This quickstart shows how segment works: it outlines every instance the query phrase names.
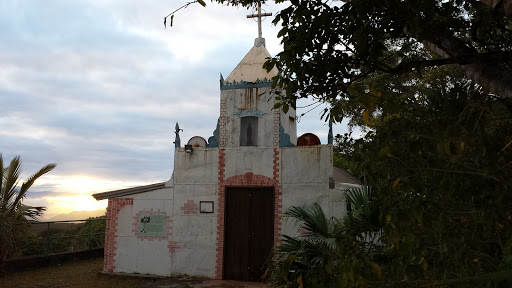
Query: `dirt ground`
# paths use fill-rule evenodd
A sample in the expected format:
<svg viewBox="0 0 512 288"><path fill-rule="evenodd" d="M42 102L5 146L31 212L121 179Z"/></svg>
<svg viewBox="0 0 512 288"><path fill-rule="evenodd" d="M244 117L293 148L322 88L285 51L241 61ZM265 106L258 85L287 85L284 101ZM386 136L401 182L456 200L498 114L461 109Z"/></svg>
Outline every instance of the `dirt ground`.
<svg viewBox="0 0 512 288"><path fill-rule="evenodd" d="M162 278L140 277L134 277L122 275L112 275L100 273L103 265L103 258L86 260L50 267L41 268L36 270L12 274L0 278L0 288L68 288L66 287L88 288L95 287L100 288L130 288L134 287L147 288L196 288L216 287L220 288L224 287L237 288L265 288L266 286L262 283L255 283L189 278Z"/></svg>

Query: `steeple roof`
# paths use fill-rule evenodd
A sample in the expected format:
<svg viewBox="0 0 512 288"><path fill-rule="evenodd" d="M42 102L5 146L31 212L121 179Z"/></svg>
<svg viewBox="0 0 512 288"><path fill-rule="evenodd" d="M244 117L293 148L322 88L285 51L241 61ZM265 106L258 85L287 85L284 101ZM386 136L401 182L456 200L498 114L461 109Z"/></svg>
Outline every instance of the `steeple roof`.
<svg viewBox="0 0 512 288"><path fill-rule="evenodd" d="M255 45L246 55L231 73L224 81L232 83L235 82L256 82L256 80L264 80L265 78L268 80L277 75L278 70L274 67L269 73L263 68L263 64L267 61L267 58L271 58L271 56L265 47L264 42L255 41Z"/></svg>

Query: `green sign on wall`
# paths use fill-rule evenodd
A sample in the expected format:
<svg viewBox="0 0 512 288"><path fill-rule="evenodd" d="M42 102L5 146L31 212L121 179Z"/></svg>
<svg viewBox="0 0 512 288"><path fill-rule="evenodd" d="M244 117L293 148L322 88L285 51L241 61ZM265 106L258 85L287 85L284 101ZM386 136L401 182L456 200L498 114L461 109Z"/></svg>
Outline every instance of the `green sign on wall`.
<svg viewBox="0 0 512 288"><path fill-rule="evenodd" d="M165 237L166 219L166 214L157 214L145 213L140 215L139 220L139 236Z"/></svg>

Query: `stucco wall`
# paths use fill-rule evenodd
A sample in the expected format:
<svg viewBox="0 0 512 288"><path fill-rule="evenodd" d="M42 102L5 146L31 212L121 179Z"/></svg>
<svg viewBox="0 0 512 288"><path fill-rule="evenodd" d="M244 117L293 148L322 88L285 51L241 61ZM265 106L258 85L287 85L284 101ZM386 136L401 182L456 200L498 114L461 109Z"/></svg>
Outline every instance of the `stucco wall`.
<svg viewBox="0 0 512 288"><path fill-rule="evenodd" d="M224 100L226 104L225 122L226 132L226 147L240 147L240 130L241 118L238 114L246 110L257 110L263 112L258 118L258 147L273 147L274 119L273 109L275 102L274 96L270 87L263 87L261 88L250 88L242 89L222 90L221 95L221 100ZM296 134L295 110L291 107L287 113L280 112L281 125L283 126L284 132L288 134L292 143L296 144L297 132ZM294 120L290 121L290 116Z"/></svg>
<svg viewBox="0 0 512 288"><path fill-rule="evenodd" d="M215 277L215 268L217 217L216 213L218 184L218 168L219 150L215 149L195 147L192 153L186 153L183 148L175 150L174 175L174 203L173 226L174 241L180 246L175 252L172 267L173 275L184 274L209 277ZM200 201L214 201L214 213L198 213Z"/></svg>
<svg viewBox="0 0 512 288"><path fill-rule="evenodd" d="M186 153L183 147L175 150L174 159L174 169L173 171L174 185L210 184L216 184L218 180L218 161L219 153L218 149L212 148L208 148L194 147L192 153Z"/></svg>
<svg viewBox="0 0 512 288"><path fill-rule="evenodd" d="M340 183L335 183L335 189L331 190L329 200L330 204L329 211L329 215L332 217L341 218L347 214L347 207L345 193L348 189L361 186L356 184Z"/></svg>
<svg viewBox="0 0 512 288"><path fill-rule="evenodd" d="M306 207L316 202L320 204L327 214L329 210L329 199L332 189L329 189L329 179L332 175L332 145L319 145L315 146L304 146L289 148L282 148L282 171L281 178L283 197L283 212L294 206ZM283 234L290 235L297 235L298 228L293 221L283 221Z"/></svg>
<svg viewBox="0 0 512 288"><path fill-rule="evenodd" d="M165 276L171 276L171 253L161 253L168 250L169 241L172 241L172 225L167 228L165 237L141 237L137 230L139 219L137 215L142 212L152 212L165 214L169 216L173 214L172 198L169 196L173 194L173 188L166 188L150 192L132 195L131 201L131 205L126 205L121 208L116 215L106 215L110 217L117 217L117 224L115 228L116 235L114 244L115 248L113 272L151 274Z"/></svg>
<svg viewBox="0 0 512 288"><path fill-rule="evenodd" d="M321 204L328 216L342 217L346 212L343 192L346 188L354 186L337 183L334 189L329 189L329 180L332 175L332 145L319 145L288 148L234 147L221 150L217 148L194 148L193 153L186 153L183 148L176 149L173 178L166 184L167 188L133 195L128 198L116 198L120 204L115 221L113 244L113 272L139 273L169 276L182 274L218 278L222 276L222 246L218 242L223 239L223 215L218 215L220 210L223 214L224 200L219 193L224 190L224 185L253 185L274 186L276 190L276 210L275 229L277 237L283 234L297 235L299 229L290 221L281 221L280 217L282 212L293 206L307 206L317 202ZM166 215L166 237L154 237L140 236L137 230L141 213L157 213ZM214 213L199 213L200 201L214 201ZM257 179L266 179L265 184L259 183Z"/></svg>
<svg viewBox="0 0 512 288"><path fill-rule="evenodd" d="M115 217L117 221L113 229L115 234L114 242L113 272L136 273L168 276L182 274L210 277L215 277L215 269L217 220L216 213L206 214L199 213L199 201L216 201L218 186L218 149L195 148L193 153L186 153L183 148L175 150L175 166L173 177L167 184L168 188L132 195L128 204L120 208ZM140 236L137 230L141 213L166 214L166 237L156 237Z"/></svg>
<svg viewBox="0 0 512 288"><path fill-rule="evenodd" d="M228 178L237 175L242 175L248 172L251 172L258 175L262 175L273 179L273 164L274 150L260 147L239 147L237 148L226 148L225 153L225 177Z"/></svg>
<svg viewBox="0 0 512 288"><path fill-rule="evenodd" d="M282 148L282 161L281 165L282 169L282 184L316 183L323 183L328 189L329 177L332 177L333 169L332 162L333 156L332 145L317 145L315 146L299 146L291 148Z"/></svg>

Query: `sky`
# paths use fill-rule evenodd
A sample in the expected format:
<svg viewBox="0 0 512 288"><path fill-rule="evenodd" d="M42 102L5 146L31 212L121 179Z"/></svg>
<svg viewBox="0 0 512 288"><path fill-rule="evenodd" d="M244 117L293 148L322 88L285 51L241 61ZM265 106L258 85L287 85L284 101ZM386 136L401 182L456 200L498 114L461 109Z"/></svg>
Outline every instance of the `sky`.
<svg viewBox="0 0 512 288"><path fill-rule="evenodd" d="M0 150L6 166L15 155L20 155L23 162L22 179L26 178L48 163L57 163L57 168L37 180L28 193L24 204L47 207L44 218L72 211L104 209L107 201L96 201L91 194L165 181L172 176L174 149L174 127L177 121L184 131L180 135L183 143L195 135L207 138L213 135L219 113L219 82L220 72L226 78L252 46L257 35L257 22L245 17L252 12L243 8L229 7L207 1L206 9L196 4L179 11L174 18L173 28L164 28L163 18L188 1L134 0L0 0ZM328 126L320 117L323 107L319 107L302 116L297 126L299 136L307 132L315 133L326 144ZM267 50L274 56L282 50L277 34L280 28L272 25L272 17L267 17L262 24ZM276 13L282 5L270 4L262 8L267 12ZM346 133L346 125L334 125L334 133ZM297 110L297 116L308 111L309 107ZM303 100L296 105L305 106L311 102Z"/></svg>

